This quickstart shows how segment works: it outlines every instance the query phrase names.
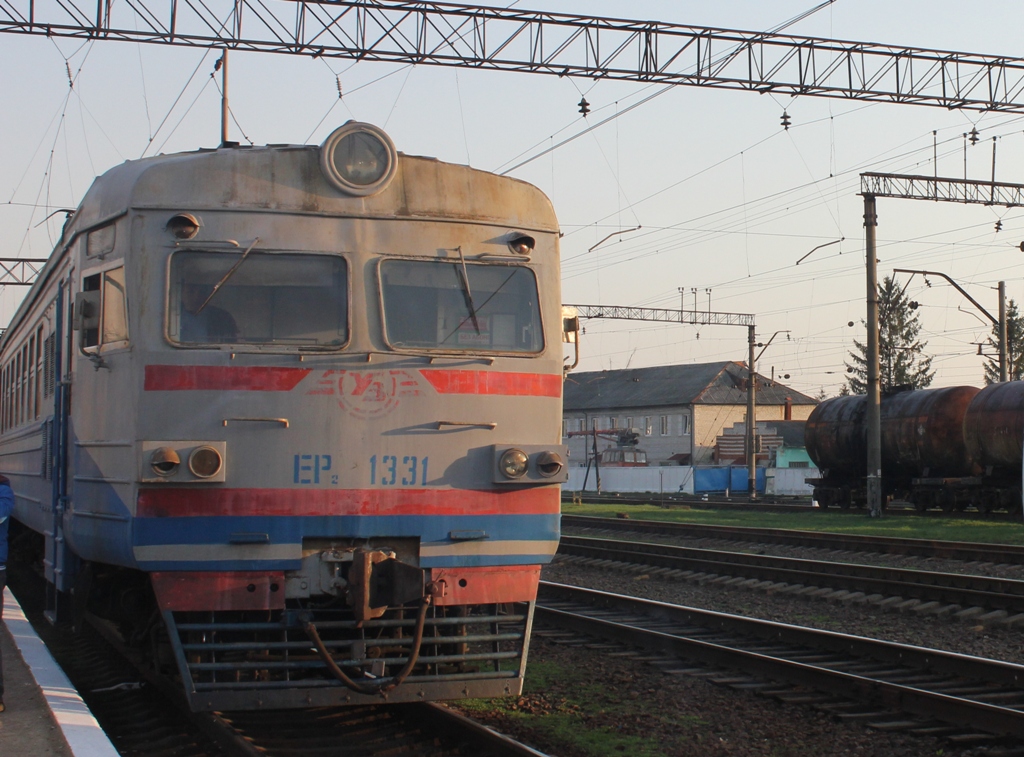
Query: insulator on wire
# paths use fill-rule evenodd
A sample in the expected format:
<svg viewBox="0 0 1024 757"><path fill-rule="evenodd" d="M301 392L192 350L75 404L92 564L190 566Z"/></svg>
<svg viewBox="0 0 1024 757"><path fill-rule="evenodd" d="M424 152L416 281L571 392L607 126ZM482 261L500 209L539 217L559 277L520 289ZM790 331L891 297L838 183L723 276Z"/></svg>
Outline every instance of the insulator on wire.
<svg viewBox="0 0 1024 757"><path fill-rule="evenodd" d="M995 231L996 232L1000 232L1002 229L1003 225L1001 219L997 219L994 225Z"/></svg>
<svg viewBox="0 0 1024 757"><path fill-rule="evenodd" d="M585 116L590 112L590 104L586 100L584 96L579 103L579 113Z"/></svg>
<svg viewBox="0 0 1024 757"><path fill-rule="evenodd" d="M785 110L781 117L781 124L784 129L788 130L791 124L791 118Z"/></svg>
<svg viewBox="0 0 1024 757"><path fill-rule="evenodd" d="M972 129L969 133L969 140L973 147L976 143L980 140L979 133L976 127L972 127Z"/></svg>
<svg viewBox="0 0 1024 757"><path fill-rule="evenodd" d="M339 99L343 99L343 93L342 84L340 80L340 76L336 76L336 83L338 94Z"/></svg>

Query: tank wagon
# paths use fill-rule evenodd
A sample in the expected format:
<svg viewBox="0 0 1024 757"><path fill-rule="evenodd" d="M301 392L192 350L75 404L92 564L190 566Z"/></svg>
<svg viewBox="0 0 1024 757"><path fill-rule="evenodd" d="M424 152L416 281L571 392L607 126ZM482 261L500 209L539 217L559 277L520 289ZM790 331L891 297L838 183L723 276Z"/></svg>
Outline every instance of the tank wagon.
<svg viewBox="0 0 1024 757"><path fill-rule="evenodd" d="M985 513L999 508L1013 512L1021 509L1021 481L1024 456L1024 382L1011 382L991 385L980 390L969 386L894 392L881 397L882 496L908 500L922 511L936 506L946 511L961 510L971 505ZM807 452L822 472L821 477L807 480L815 486L815 497L821 506L863 506L866 497L865 486L867 448L866 435L866 396L849 396L824 401L811 413L806 426Z"/></svg>
<svg viewBox="0 0 1024 757"><path fill-rule="evenodd" d="M500 696L521 692L540 568L557 550L561 483L567 476L560 430L563 366L557 222L547 197L528 183L402 153L379 128L350 121L319 146L228 147L126 162L96 179L0 343L0 470L12 480L23 541L35 542L43 556L50 614L87 610L116 624L126 642L157 650L153 660L181 682L193 710L215 710Z"/></svg>

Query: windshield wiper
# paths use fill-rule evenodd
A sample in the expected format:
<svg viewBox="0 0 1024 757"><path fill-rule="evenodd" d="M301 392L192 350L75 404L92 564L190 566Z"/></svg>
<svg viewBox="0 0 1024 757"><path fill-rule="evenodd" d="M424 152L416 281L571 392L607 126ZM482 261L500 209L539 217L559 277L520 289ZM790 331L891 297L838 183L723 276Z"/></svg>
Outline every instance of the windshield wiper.
<svg viewBox="0 0 1024 757"><path fill-rule="evenodd" d="M239 261L229 270L225 274L214 286L211 292L196 311L196 316L201 312L213 298L225 283L237 270L245 260L248 255L258 242L260 237L256 237L246 250L243 253Z"/></svg>
<svg viewBox="0 0 1024 757"><path fill-rule="evenodd" d="M477 334L481 334L476 310L472 295L464 256L460 245L457 249L459 255L461 266L460 272L463 285L463 292L466 306L469 311L472 323Z"/></svg>

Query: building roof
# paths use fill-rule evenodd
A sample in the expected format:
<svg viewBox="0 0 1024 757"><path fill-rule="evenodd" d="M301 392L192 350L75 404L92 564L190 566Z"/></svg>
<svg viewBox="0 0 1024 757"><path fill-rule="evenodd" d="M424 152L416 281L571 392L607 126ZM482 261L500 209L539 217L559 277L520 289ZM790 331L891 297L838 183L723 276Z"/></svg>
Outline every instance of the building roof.
<svg viewBox="0 0 1024 757"><path fill-rule="evenodd" d="M622 408L691 405L744 405L747 400L747 372L745 364L729 361L711 363L661 366L633 369L569 373L564 388L564 411L610 410ZM794 405L815 405L817 400L757 374L757 400L758 405L783 405L788 397Z"/></svg>

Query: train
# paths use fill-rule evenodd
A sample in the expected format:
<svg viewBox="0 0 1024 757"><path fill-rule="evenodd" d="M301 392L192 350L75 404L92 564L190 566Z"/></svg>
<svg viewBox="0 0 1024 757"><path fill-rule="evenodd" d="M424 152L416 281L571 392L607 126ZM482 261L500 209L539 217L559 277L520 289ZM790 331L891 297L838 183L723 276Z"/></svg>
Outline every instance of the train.
<svg viewBox="0 0 1024 757"><path fill-rule="evenodd" d="M48 619L96 620L126 645L145 651L154 672L173 678L194 711L296 708L516 695L521 692L541 567L552 559L559 541L560 486L568 477L560 430L565 341L572 341L579 323L561 315L559 226L549 198L526 182L399 151L382 128L349 121L319 145L233 145L128 161L99 176L64 225L61 239L0 340L0 471L13 482L17 548L43 566Z"/></svg>
<svg viewBox="0 0 1024 757"><path fill-rule="evenodd" d="M991 384L981 389L967 385L933 389L900 389L882 394L880 405L883 503L896 499L910 502L919 512L935 508L950 512L973 507L983 513L999 510L1017 514L1022 509L1022 461L1024 457L1024 381ZM861 394L827 399L814 408L805 425L806 450L821 474L810 479L818 506L861 507L866 501L867 446L866 427L867 397Z"/></svg>

